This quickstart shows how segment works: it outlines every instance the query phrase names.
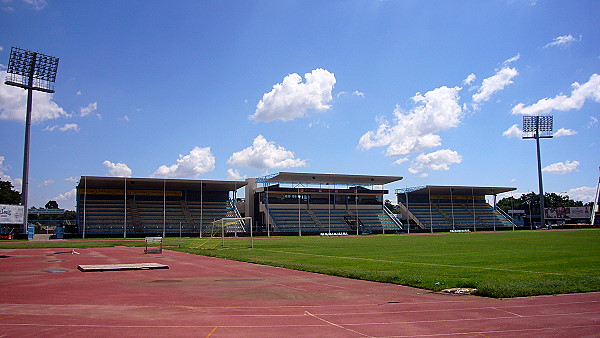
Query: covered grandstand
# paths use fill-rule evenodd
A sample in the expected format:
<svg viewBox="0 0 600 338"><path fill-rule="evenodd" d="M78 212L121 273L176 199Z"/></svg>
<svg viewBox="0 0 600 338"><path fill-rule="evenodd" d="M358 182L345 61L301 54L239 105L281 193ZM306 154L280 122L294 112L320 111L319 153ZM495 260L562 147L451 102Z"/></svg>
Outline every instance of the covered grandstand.
<svg viewBox="0 0 600 338"><path fill-rule="evenodd" d="M200 236L209 229L213 221L226 217L240 217L234 202L237 190L245 186L247 182L239 181L190 180L82 176L77 187L77 216L79 233L84 235L121 236L171 235L179 234Z"/></svg>
<svg viewBox="0 0 600 338"><path fill-rule="evenodd" d="M496 195L503 193L516 190L516 188L495 187L442 186L428 186L423 186L396 190L397 199L401 214L401 218L405 223L409 223L414 228L428 231L473 230L512 228L516 225L510 217L495 205ZM485 196L493 196L494 200L493 206L486 202Z"/></svg>
<svg viewBox="0 0 600 338"><path fill-rule="evenodd" d="M385 206L383 197L388 191L384 189L384 185L401 180L399 176L377 176L281 172L276 174L255 179L247 179L245 214L251 216L263 231L269 233L292 234L301 234L360 233L381 233L402 231L402 224Z"/></svg>

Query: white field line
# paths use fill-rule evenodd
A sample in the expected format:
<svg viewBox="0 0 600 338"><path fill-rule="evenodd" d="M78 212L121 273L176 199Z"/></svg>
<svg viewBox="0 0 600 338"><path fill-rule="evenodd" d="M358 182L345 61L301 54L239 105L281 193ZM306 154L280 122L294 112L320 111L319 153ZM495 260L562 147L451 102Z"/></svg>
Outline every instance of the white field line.
<svg viewBox="0 0 600 338"><path fill-rule="evenodd" d="M328 258L338 258L352 260L359 260L377 262L397 264L418 265L433 266L455 268L463 268L479 270L487 270L508 272L529 273L533 274L552 275L586 278L591 278L600 279L600 276L585 276L548 272L531 271L525 270L507 269L487 267L467 266L432 263L419 262L395 261L358 257L331 256L318 254L276 250L262 249L256 249L254 250L259 250L271 252L300 255Z"/></svg>

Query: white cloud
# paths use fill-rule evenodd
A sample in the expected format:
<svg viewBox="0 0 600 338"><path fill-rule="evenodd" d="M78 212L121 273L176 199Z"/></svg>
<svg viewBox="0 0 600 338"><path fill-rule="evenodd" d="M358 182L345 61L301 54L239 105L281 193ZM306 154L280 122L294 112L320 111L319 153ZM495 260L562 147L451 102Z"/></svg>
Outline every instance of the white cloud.
<svg viewBox="0 0 600 338"><path fill-rule="evenodd" d="M5 85L3 80L0 84L0 119L5 120L10 120L25 121L27 98L27 91L18 87ZM32 98L32 121L36 122L68 116L64 109L57 105L53 100L53 94L46 93L42 92L34 91ZM4 79L7 75L7 71L0 71L0 79Z"/></svg>
<svg viewBox="0 0 600 338"><path fill-rule="evenodd" d="M594 199L596 195L596 187L587 187L583 186L585 187L574 188L567 191L567 195L572 199L576 201L581 201L585 203L594 201Z"/></svg>
<svg viewBox="0 0 600 338"><path fill-rule="evenodd" d="M73 189L63 194L59 194L59 195L53 198L53 200L60 201L74 201L77 193L76 188L73 188Z"/></svg>
<svg viewBox="0 0 600 338"><path fill-rule="evenodd" d="M583 84L576 82L571 85L573 89L570 97L563 94L558 95L553 98L547 98L541 99L536 103L529 106L526 106L522 103L517 104L512 110L512 114L533 115L537 115L546 114L554 110L563 111L567 111L575 109L581 109L585 103L586 99L591 99L596 102L600 102L600 75L594 73L587 82Z"/></svg>
<svg viewBox="0 0 600 338"><path fill-rule="evenodd" d="M78 132L80 129L78 125L73 123L67 123L62 127L58 129L63 132L67 131L71 131Z"/></svg>
<svg viewBox="0 0 600 338"><path fill-rule="evenodd" d="M504 67L505 66L513 62L515 62L519 60L520 58L520 53L519 53L513 57L508 59L503 62Z"/></svg>
<svg viewBox="0 0 600 338"><path fill-rule="evenodd" d="M569 136L576 135L577 133L577 131L570 129L561 128L553 134L554 137Z"/></svg>
<svg viewBox="0 0 600 338"><path fill-rule="evenodd" d="M496 74L488 78L484 79L482 85L479 89L477 93L472 96L474 102L477 103L484 101L488 101L491 97L491 95L495 93L504 89L508 85L513 83L512 79L519 74L515 68L505 67L496 72Z"/></svg>
<svg viewBox="0 0 600 338"><path fill-rule="evenodd" d="M42 130L47 131L54 131L58 129L59 130L63 132L69 131L78 132L80 131L80 129L78 125L73 123L68 123L61 127L60 127L57 125L51 126L53 127L48 126Z"/></svg>
<svg viewBox="0 0 600 338"><path fill-rule="evenodd" d="M393 162L393 165L399 165L408 161L410 160L406 157L402 157L404 158L400 158Z"/></svg>
<svg viewBox="0 0 600 338"><path fill-rule="evenodd" d="M418 155L408 170L411 174L416 174L425 170L432 170L437 171L444 170L449 170L449 164L462 163L462 156L458 154L458 152L447 149L439 150L431 153Z"/></svg>
<svg viewBox="0 0 600 338"><path fill-rule="evenodd" d="M0 180L4 181L9 182L13 185L14 190L17 191L21 192L22 184L22 179L20 178L16 178L14 179L4 173L4 172L9 169L3 165L5 159L4 156L0 156Z"/></svg>
<svg viewBox="0 0 600 338"><path fill-rule="evenodd" d="M277 145L273 142L267 141L262 135L258 135L254 140L252 146L246 148L238 152L233 153L227 162L228 165L235 166L241 166L253 168L259 170L265 170L275 168L290 168L306 166L306 162L300 158L295 158L295 154L291 151L287 150L283 147Z"/></svg>
<svg viewBox="0 0 600 338"><path fill-rule="evenodd" d="M579 41L570 34L569 35L559 36L553 39L553 41L545 45L544 48L551 47L555 47L553 46L564 48L568 46L572 43L577 41ZM581 34L579 40L580 41L582 37L581 38Z"/></svg>
<svg viewBox="0 0 600 338"><path fill-rule="evenodd" d="M88 115L93 112L97 110L97 102L94 102L89 104L85 107L81 107L80 110L81 117L87 116Z"/></svg>
<svg viewBox="0 0 600 338"><path fill-rule="evenodd" d="M107 160L102 163L108 168L107 175L113 177L131 177L132 173L132 171L126 164L122 163L113 163Z"/></svg>
<svg viewBox="0 0 600 338"><path fill-rule="evenodd" d="M364 93L356 90L357 91L355 91L351 94L358 97L364 97L365 95Z"/></svg>
<svg viewBox="0 0 600 338"><path fill-rule="evenodd" d="M598 118L594 117L595 116L590 116L589 122L588 123L586 127L588 129L589 129L598 125L599 122Z"/></svg>
<svg viewBox="0 0 600 338"><path fill-rule="evenodd" d="M175 178L196 178L205 173L214 170L215 166L215 157L211 152L210 147L201 148L199 147L195 147L186 155L179 155L179 159L177 159L177 163L170 166L162 165L150 176L156 177Z"/></svg>
<svg viewBox="0 0 600 338"><path fill-rule="evenodd" d="M520 138L522 135L522 130L517 126L519 125L515 124L510 127L510 128L503 132L502 136L504 136L508 138Z"/></svg>
<svg viewBox="0 0 600 338"><path fill-rule="evenodd" d="M73 183L77 183L79 181L79 177L75 176L70 177L66 178L63 180Z"/></svg>
<svg viewBox="0 0 600 338"><path fill-rule="evenodd" d="M81 96L82 94L82 92L81 91L77 91L76 94L77 96Z"/></svg>
<svg viewBox="0 0 600 338"><path fill-rule="evenodd" d="M576 171L580 163L577 161L567 161L565 162L560 162L549 165L542 169L542 172L546 172L555 174L559 174L561 175L575 171Z"/></svg>
<svg viewBox="0 0 600 338"><path fill-rule="evenodd" d="M44 9L47 5L47 1L45 0L21 0L24 2L32 6L33 9L38 11Z"/></svg>
<svg viewBox="0 0 600 338"><path fill-rule="evenodd" d="M464 79L462 83L465 85L471 85L476 79L476 75L473 73L472 73L468 75L467 78Z"/></svg>
<svg viewBox="0 0 600 338"><path fill-rule="evenodd" d="M319 68L305 74L306 83L302 83L302 77L295 73L289 75L284 78L282 83L274 85L272 91L264 94L262 100L257 104L255 113L250 116L250 119L267 122L276 120L289 121L298 118L304 117L306 113L309 109L321 112L332 108L326 104L332 100L332 89L336 82L334 74L324 69Z"/></svg>
<svg viewBox="0 0 600 338"><path fill-rule="evenodd" d="M443 86L423 94L417 93L412 99L416 106L406 113L396 107L394 111L394 119L393 124L384 119L379 120L380 126L375 130L369 131L360 138L358 148L364 150L368 150L374 147L380 147L387 146L386 156L401 156L441 145L441 137L435 133L458 126L463 116L463 111L458 103L460 87L454 87L450 88Z"/></svg>
<svg viewBox="0 0 600 338"><path fill-rule="evenodd" d="M38 185L39 187L43 187L48 186L54 184L54 180L50 179L49 179Z"/></svg>
<svg viewBox="0 0 600 338"><path fill-rule="evenodd" d="M232 180L236 180L245 179L248 177L244 175L241 175L240 170L231 168L227 170L227 178Z"/></svg>

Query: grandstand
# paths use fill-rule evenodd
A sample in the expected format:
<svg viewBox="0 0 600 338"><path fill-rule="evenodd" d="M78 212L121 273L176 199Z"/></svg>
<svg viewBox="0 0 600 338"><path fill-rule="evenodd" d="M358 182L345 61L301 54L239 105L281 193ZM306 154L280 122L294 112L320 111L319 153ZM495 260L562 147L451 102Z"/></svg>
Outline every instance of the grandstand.
<svg viewBox="0 0 600 338"><path fill-rule="evenodd" d="M245 186L246 182L238 181L187 180L82 176L77 187L77 216L79 232L84 235L123 236L169 235L181 234L200 236L210 228L213 221L226 217L241 217L234 202L237 190ZM234 198L229 198L232 191Z"/></svg>
<svg viewBox="0 0 600 338"><path fill-rule="evenodd" d="M403 179L402 177L304 173L281 172L276 174L255 179L247 179L245 212L246 216L251 216L259 225L261 230L268 233L289 234L346 233L380 233L402 231L402 224L384 205L383 197L388 191L383 189L384 185Z"/></svg>
<svg viewBox="0 0 600 338"><path fill-rule="evenodd" d="M517 190L514 188L492 187L438 186L428 186L423 186L396 190L397 199L401 214L401 219L412 227L420 230L437 231L492 229L514 227L515 225L511 217L498 208L487 203L485 197L489 195L494 196L494 202L497 194Z"/></svg>

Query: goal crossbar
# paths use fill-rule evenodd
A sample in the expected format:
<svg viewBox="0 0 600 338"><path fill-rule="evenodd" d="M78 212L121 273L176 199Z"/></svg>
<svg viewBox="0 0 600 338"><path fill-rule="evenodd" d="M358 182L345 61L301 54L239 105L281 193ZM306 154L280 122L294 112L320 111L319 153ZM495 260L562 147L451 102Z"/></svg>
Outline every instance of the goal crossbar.
<svg viewBox="0 0 600 338"><path fill-rule="evenodd" d="M237 237L237 233L248 233L251 239L251 246L253 249L252 217L225 217L211 222L211 237L220 236L222 240L222 244L224 247L224 238L228 235L233 234Z"/></svg>

